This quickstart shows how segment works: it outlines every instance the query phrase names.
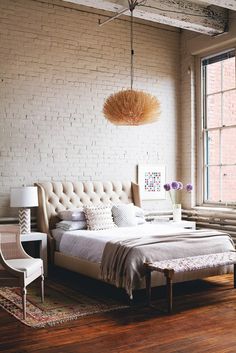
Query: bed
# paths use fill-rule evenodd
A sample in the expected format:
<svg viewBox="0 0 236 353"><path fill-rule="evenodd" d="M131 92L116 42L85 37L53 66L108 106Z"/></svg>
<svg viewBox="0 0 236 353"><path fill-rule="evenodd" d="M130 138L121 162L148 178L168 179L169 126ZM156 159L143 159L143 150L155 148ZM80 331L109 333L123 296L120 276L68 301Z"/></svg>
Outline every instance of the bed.
<svg viewBox="0 0 236 353"><path fill-rule="evenodd" d="M58 220L58 212L68 209L88 205L131 203L137 206L141 205L139 186L132 182L109 181L105 182L66 182L42 182L34 184L38 187L39 204L38 211L38 226L41 232L47 233L50 252L50 260L56 265L92 278L106 280L113 284L125 288L130 296L134 289L145 288L144 275L141 270L142 263L149 260L149 251L151 261L170 258L199 255L210 253L234 250L233 242L229 235L214 231L196 231L182 230L162 224L146 224L134 227L93 232L93 231L66 232L58 237L52 234ZM129 288L117 278L108 278L107 274L112 266L114 254L120 251L121 256L129 248L125 271L139 272L133 283L129 284ZM232 267L226 266L221 268L181 274L174 279L177 282L232 272ZM156 272L152 278L152 287L164 284L162 276ZM113 239L118 239L127 244L126 248L117 249L117 242ZM158 251L159 258L154 259ZM101 266L104 273L101 278Z"/></svg>

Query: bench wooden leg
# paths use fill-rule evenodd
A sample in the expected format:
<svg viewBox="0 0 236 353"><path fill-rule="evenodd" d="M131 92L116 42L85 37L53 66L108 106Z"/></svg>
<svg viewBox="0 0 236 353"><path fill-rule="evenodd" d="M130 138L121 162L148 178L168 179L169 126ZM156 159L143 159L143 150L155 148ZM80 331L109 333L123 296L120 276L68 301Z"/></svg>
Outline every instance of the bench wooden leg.
<svg viewBox="0 0 236 353"><path fill-rule="evenodd" d="M147 269L146 268L146 273L145 277L146 281L146 291L147 305L150 306L151 298L151 270Z"/></svg>
<svg viewBox="0 0 236 353"><path fill-rule="evenodd" d="M234 288L236 288L236 264L234 264Z"/></svg>
<svg viewBox="0 0 236 353"><path fill-rule="evenodd" d="M167 280L167 292L168 308L168 313L171 313L172 312L173 300L173 293L172 278L168 277L166 278Z"/></svg>
<svg viewBox="0 0 236 353"><path fill-rule="evenodd" d="M174 274L173 270L165 270L164 272L166 279L167 293L167 297L168 313L172 313L173 305L173 280L172 282L173 272Z"/></svg>

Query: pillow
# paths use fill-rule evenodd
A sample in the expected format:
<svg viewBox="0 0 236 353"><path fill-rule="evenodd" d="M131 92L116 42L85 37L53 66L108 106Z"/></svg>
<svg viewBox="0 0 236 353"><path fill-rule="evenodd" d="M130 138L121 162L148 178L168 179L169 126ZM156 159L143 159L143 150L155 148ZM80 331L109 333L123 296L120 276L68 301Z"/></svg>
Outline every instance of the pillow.
<svg viewBox="0 0 236 353"><path fill-rule="evenodd" d="M85 220L83 221L62 221L56 224L56 228L59 228L65 230L72 230L87 229L87 224Z"/></svg>
<svg viewBox="0 0 236 353"><path fill-rule="evenodd" d="M135 209L133 204L132 203L130 204L122 204L114 205L112 208L112 212L115 224L119 227L123 227L136 226L137 224L135 214Z"/></svg>
<svg viewBox="0 0 236 353"><path fill-rule="evenodd" d="M145 218L141 217L137 217L136 215L135 220L136 218L136 224L139 225L146 223L146 222Z"/></svg>
<svg viewBox="0 0 236 353"><path fill-rule="evenodd" d="M59 212L59 214L58 215L60 219L67 221L85 221L85 215L83 209L84 208L76 208L74 209L70 209Z"/></svg>
<svg viewBox="0 0 236 353"><path fill-rule="evenodd" d="M112 215L111 208L106 206L85 206L84 209L85 215L87 222L87 226L89 230L97 230L110 229L116 227L116 226L113 221Z"/></svg>
<svg viewBox="0 0 236 353"><path fill-rule="evenodd" d="M135 216L137 217L141 217L144 218L144 213L143 209L139 207L134 205L135 212Z"/></svg>

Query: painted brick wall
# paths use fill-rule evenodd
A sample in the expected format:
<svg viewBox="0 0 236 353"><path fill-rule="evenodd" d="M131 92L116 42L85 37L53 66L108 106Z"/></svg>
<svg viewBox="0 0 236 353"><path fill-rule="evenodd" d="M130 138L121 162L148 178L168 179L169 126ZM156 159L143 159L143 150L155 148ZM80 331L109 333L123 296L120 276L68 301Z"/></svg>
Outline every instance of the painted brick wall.
<svg viewBox="0 0 236 353"><path fill-rule="evenodd" d="M105 120L101 112L104 100L111 93L129 86L129 22L121 20L117 20L101 28L98 25L98 15L66 7L65 3L56 2L61 6L30 0L1 0L0 5L1 20L0 27L0 216L14 215L15 211L9 208L9 197L10 187L23 185L32 185L35 181L52 180L116 180L137 179L137 163L154 163L167 164L167 180L177 177L179 163L178 148L178 120L180 83L179 68L180 49L179 47L180 33L174 30L165 30L142 24L135 24L135 88L146 90L160 98L162 114L159 123L137 127L115 127ZM155 206L162 208L170 205L168 200L155 202Z"/></svg>
<svg viewBox="0 0 236 353"><path fill-rule="evenodd" d="M195 63L194 58L189 51L188 45L188 41L197 34L187 31L183 31L181 37L181 113L180 138L181 159L180 163L181 169L181 174L180 179L185 184L192 183L194 187L194 191L191 193L183 192L181 201L184 208L188 209L195 205L196 199L196 156L197 152L196 145L196 130L197 126L196 121L196 106L195 87L196 83L195 70Z"/></svg>

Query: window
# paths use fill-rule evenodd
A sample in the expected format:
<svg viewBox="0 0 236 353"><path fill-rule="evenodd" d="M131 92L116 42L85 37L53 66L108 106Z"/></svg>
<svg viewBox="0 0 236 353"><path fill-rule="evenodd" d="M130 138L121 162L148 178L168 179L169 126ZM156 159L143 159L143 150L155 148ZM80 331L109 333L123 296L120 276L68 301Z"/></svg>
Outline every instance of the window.
<svg viewBox="0 0 236 353"><path fill-rule="evenodd" d="M204 193L203 198L204 203L231 204L236 204L236 97L235 74L235 49L221 54L203 59L201 63L202 79L202 136L204 156L203 161L203 189Z"/></svg>

